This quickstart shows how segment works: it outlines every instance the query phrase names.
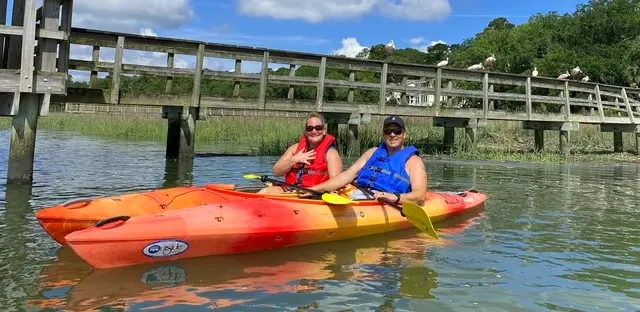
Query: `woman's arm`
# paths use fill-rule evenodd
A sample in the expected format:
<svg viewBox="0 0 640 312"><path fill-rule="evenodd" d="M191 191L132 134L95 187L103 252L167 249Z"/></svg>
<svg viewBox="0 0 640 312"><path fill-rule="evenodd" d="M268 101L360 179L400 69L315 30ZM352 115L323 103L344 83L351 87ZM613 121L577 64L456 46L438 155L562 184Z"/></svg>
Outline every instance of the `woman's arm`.
<svg viewBox="0 0 640 312"><path fill-rule="evenodd" d="M272 168L274 176L283 176L299 161L295 156L294 158L294 153L298 146L298 143L295 143L288 148L281 156L278 161L274 164Z"/></svg>
<svg viewBox="0 0 640 312"><path fill-rule="evenodd" d="M343 165L341 157L338 152L336 148L332 148L327 151L326 157L328 174L330 178L334 177L339 174L343 171Z"/></svg>

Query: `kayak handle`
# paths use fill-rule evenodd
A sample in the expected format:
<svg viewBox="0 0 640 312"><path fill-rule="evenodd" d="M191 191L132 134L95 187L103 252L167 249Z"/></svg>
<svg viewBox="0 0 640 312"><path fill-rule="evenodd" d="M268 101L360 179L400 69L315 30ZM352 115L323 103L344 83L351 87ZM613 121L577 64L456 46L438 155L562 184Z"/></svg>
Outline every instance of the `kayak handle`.
<svg viewBox="0 0 640 312"><path fill-rule="evenodd" d="M126 221L131 218L130 216L122 215L118 216L116 216L104 219L101 220L95 223L96 228L97 227L100 227L104 225L112 222L121 221Z"/></svg>
<svg viewBox="0 0 640 312"><path fill-rule="evenodd" d="M78 199L73 199L63 203L62 206L65 207L66 207L73 204L80 203L86 203L86 204L82 206L82 208L94 200L91 198L76 198ZM76 207L79 208L81 208L80 207Z"/></svg>

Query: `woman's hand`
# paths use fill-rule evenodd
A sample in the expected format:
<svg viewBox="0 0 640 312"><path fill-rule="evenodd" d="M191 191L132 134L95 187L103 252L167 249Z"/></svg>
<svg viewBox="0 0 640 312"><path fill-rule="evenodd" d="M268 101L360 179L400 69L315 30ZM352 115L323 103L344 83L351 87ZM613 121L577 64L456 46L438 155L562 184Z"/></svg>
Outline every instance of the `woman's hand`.
<svg viewBox="0 0 640 312"><path fill-rule="evenodd" d="M307 165L311 165L309 161L315 159L316 153L315 149L307 152L300 151L292 156L292 160L296 163L303 163Z"/></svg>

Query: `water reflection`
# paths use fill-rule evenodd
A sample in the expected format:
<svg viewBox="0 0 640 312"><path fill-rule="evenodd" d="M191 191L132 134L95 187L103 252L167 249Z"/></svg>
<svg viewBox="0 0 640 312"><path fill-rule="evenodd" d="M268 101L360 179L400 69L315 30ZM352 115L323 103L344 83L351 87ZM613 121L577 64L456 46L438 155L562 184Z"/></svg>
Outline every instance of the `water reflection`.
<svg viewBox="0 0 640 312"><path fill-rule="evenodd" d="M438 287L438 274L427 264L425 252L426 246L434 244L426 235L413 229L343 241L229 256L207 257L95 271L68 248L60 248L56 259L43 269L37 288L39 298L29 301L32 306L62 309L69 311L83 311L119 307L127 309L146 303L148 308L156 308L183 305L201 309L219 308L242 304L243 308L264 306L286 308L290 303L277 301L284 294L308 294L310 299L314 293L345 298L345 289L352 289L355 295L362 291L384 295L385 299L380 307L392 308L397 298L437 299L432 291ZM478 221L480 217L471 219L459 217L445 222L443 233L450 235L459 234ZM330 289L336 283L340 284L340 289Z"/></svg>
<svg viewBox="0 0 640 312"><path fill-rule="evenodd" d="M192 185L193 181L193 172L194 158L189 158L185 159L183 158L181 159L166 159L165 169L165 173L162 186L163 188L167 188L179 186L187 186Z"/></svg>

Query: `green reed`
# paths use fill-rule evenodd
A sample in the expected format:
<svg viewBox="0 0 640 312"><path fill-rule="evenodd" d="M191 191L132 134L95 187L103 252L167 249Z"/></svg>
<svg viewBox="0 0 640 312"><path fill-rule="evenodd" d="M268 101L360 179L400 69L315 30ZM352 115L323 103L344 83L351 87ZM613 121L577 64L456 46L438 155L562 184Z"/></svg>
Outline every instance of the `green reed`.
<svg viewBox="0 0 640 312"><path fill-rule="evenodd" d="M557 131L545 131L545 152L533 153L534 137L532 130L522 130L520 122L490 121L485 128L477 131L475 147L469 150L464 150L465 134L464 129L455 129L454 152L450 154L443 151L443 128L432 126L430 120L407 117L406 121L408 132L408 144L415 144L423 153L444 157L471 159L559 162L570 160L603 160L626 161L637 157L630 153L635 147L635 139L631 134L623 133L623 142L626 153L613 154L613 134L600 132L597 125L580 125L580 130L570 133L572 156L566 157L557 154L559 143L559 135ZM289 145L298 141L304 124L304 119L265 117L261 118L253 117L226 116L224 117L210 117L196 124L196 144L225 143L243 152L266 156L280 155ZM48 116L40 118L38 128L42 130L74 132L81 135L128 140L166 141L167 129L167 120L154 116L145 116L54 113ZM374 118L370 124L361 126L358 133L361 143L361 152L380 144L382 137L381 118ZM348 126L339 125L337 140L342 143L342 151L346 153L346 145L349 135ZM0 125L3 129L10 129L11 118L1 118Z"/></svg>

